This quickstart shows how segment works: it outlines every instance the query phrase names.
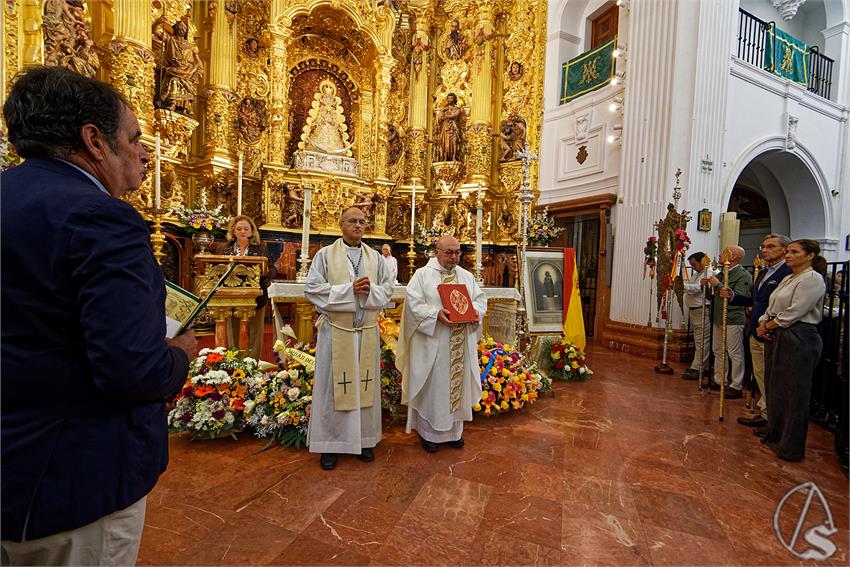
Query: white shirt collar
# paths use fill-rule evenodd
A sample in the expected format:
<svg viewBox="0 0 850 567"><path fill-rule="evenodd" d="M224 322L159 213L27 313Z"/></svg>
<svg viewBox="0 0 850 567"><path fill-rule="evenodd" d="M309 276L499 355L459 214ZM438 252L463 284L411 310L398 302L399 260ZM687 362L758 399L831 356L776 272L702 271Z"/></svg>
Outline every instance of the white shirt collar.
<svg viewBox="0 0 850 567"><path fill-rule="evenodd" d="M111 195L100 181L90 173L84 169L73 163L62 159L57 158L57 160L62 162L73 167L81 172L85 175L103 192L111 196Z"/></svg>

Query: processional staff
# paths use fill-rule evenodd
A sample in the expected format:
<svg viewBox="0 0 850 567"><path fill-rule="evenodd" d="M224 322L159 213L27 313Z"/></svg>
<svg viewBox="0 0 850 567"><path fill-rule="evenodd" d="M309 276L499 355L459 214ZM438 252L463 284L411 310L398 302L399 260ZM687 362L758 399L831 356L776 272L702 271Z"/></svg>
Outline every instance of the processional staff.
<svg viewBox="0 0 850 567"><path fill-rule="evenodd" d="M728 297L722 297L722 331L721 335L722 341L721 347L722 357L722 371L720 385L720 398L719 421L724 421L725 405L726 360L728 355L727 348L727 321L728 301ZM723 266L723 288L728 288L730 263L728 250L724 249L720 256L720 260Z"/></svg>
<svg viewBox="0 0 850 567"><path fill-rule="evenodd" d="M706 312L707 284L701 285L702 293L701 317L702 321L700 343L700 351L698 388L701 392L704 388L702 383L704 370L706 327ZM705 280L710 266L710 261L708 256L704 255L701 261L702 270L700 273L700 281ZM706 382L706 388L708 391L710 384L710 377Z"/></svg>
<svg viewBox="0 0 850 567"><path fill-rule="evenodd" d="M752 410L754 406L753 401L753 374L751 371L748 375L749 388L746 388L745 399L745 409ZM753 263L754 264L753 281L755 282L758 276L760 270L764 262L759 256L755 256ZM749 332L754 333L752 329Z"/></svg>

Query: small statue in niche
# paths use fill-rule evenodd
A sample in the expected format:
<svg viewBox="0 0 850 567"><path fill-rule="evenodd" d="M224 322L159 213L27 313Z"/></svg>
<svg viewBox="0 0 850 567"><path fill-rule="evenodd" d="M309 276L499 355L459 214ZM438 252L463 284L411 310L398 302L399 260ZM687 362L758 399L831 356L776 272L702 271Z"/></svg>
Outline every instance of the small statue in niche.
<svg viewBox="0 0 850 567"><path fill-rule="evenodd" d="M510 65L508 72L508 79L512 81L517 81L521 79L523 75L524 71L524 67L521 63L517 61L513 61Z"/></svg>
<svg viewBox="0 0 850 567"><path fill-rule="evenodd" d="M281 225L290 228L295 228L299 226L298 220L303 218L304 195L301 187L295 184L284 184L281 190Z"/></svg>
<svg viewBox="0 0 850 567"><path fill-rule="evenodd" d="M438 113L437 117L438 143L438 161L448 162L451 161L460 161L462 140L461 133L462 132L460 123L462 112L461 108L457 106L457 96L453 93L448 93L446 97L445 105Z"/></svg>
<svg viewBox="0 0 850 567"><path fill-rule="evenodd" d="M239 134L246 142L251 143L257 142L267 127L268 123L268 115L265 101L249 97L245 97L240 103L237 112L237 119Z"/></svg>
<svg viewBox="0 0 850 567"><path fill-rule="evenodd" d="M399 160L403 152L403 143L402 139L403 131L390 123L388 126L388 140L387 165L395 165Z"/></svg>
<svg viewBox="0 0 850 567"><path fill-rule="evenodd" d="M48 0L44 3L43 14L43 30L45 54L45 64L63 66L84 76L93 78L99 67L99 57L93 49L94 44L90 37L88 24L85 17L84 5L82 0Z"/></svg>
<svg viewBox="0 0 850 567"><path fill-rule="evenodd" d="M307 120L301 135L301 140L298 145L299 149L334 155L352 156L351 148L354 142L350 142L341 99L337 94L337 87L331 79L323 79L319 85L319 89L315 94Z"/></svg>
<svg viewBox="0 0 850 567"><path fill-rule="evenodd" d="M246 40L243 47L243 52L249 57L253 58L257 58L259 54L260 45L257 39L252 37Z"/></svg>
<svg viewBox="0 0 850 567"><path fill-rule="evenodd" d="M457 60L462 58L468 49L467 42L460 29L460 25L459 20L453 19L450 24L450 29L443 46L445 56L449 59L453 60Z"/></svg>
<svg viewBox="0 0 850 567"><path fill-rule="evenodd" d="M197 93L197 88L204 75L204 65L196 46L188 40L188 23L183 19L176 21L173 26L168 24L163 15L154 25L154 33L163 43L162 54L157 71L157 89L156 98L158 107L192 116L194 103Z"/></svg>
<svg viewBox="0 0 850 567"><path fill-rule="evenodd" d="M518 152L522 151L525 143L527 131L523 117L512 115L508 118L500 123L500 133L494 133L493 136L500 139L500 147L501 153L499 161L511 161L517 159Z"/></svg>

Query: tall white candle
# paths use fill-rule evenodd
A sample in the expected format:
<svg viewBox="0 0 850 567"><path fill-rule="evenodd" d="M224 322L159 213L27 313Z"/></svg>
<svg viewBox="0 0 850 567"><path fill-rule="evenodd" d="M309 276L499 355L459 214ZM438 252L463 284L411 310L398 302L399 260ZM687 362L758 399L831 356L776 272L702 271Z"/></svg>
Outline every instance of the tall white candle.
<svg viewBox="0 0 850 567"><path fill-rule="evenodd" d="M415 221L416 199L416 182L414 182L412 188L411 211L411 237L415 239Z"/></svg>
<svg viewBox="0 0 850 567"><path fill-rule="evenodd" d="M310 222L312 193L312 187L305 184L304 189L303 221L302 236L302 250L301 255L303 259L309 256L309 242Z"/></svg>
<svg viewBox="0 0 850 567"><path fill-rule="evenodd" d="M482 258L483 248L482 242L483 238L483 202L482 187L479 182L476 206L476 267L476 277L480 277L483 260Z"/></svg>
<svg viewBox="0 0 850 567"><path fill-rule="evenodd" d="M161 142L159 133L156 133L155 138L155 209L159 210L161 207Z"/></svg>
<svg viewBox="0 0 850 567"><path fill-rule="evenodd" d="M242 211L243 189L243 155L241 151L239 155L238 168L237 195L237 215L241 215Z"/></svg>

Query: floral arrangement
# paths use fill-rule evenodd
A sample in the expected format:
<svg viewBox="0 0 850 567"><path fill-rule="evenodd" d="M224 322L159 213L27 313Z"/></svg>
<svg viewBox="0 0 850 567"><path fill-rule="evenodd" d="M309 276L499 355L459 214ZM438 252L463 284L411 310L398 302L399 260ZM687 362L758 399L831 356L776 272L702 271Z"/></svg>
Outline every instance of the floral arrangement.
<svg viewBox="0 0 850 567"><path fill-rule="evenodd" d="M582 381L588 379L593 373L587 365L585 352L564 337L558 341L544 343L543 348L546 354L545 359L549 376L555 380Z"/></svg>
<svg viewBox="0 0 850 567"><path fill-rule="evenodd" d="M449 234L447 229L439 227L435 227L427 228L421 225L420 226L418 235L415 240L416 244L425 249L430 249L436 247L437 241L443 236Z"/></svg>
<svg viewBox="0 0 850 567"><path fill-rule="evenodd" d="M678 229L674 232L675 246L675 250L683 253L688 250L691 244L691 241L687 233L684 229Z"/></svg>
<svg viewBox="0 0 850 567"><path fill-rule="evenodd" d="M657 256L657 252L658 244L657 237L651 235L647 240L646 244L643 250L645 258L644 259L644 278L648 267L650 271L650 277L654 278Z"/></svg>
<svg viewBox="0 0 850 567"><path fill-rule="evenodd" d="M276 443L297 448L306 445L308 424L311 414L312 395L315 363L315 349L309 345L297 342L296 336L289 325L285 325L281 330L285 340L278 339L272 347L279 364L265 374L257 387L252 392L252 398L245 403L245 415L247 424L253 427L257 437L270 439L267 448Z"/></svg>
<svg viewBox="0 0 850 567"><path fill-rule="evenodd" d="M555 225L555 219L549 215L548 209L529 218L527 229L527 238L535 244L547 245L559 235L564 229Z"/></svg>
<svg viewBox="0 0 850 567"><path fill-rule="evenodd" d="M482 400L474 405L474 411L488 415L521 409L526 403L534 403L540 393L551 391L551 380L536 369L535 364L529 364L525 358L506 344L496 342L491 337L485 337L478 343L478 349L482 388Z"/></svg>
<svg viewBox="0 0 850 567"><path fill-rule="evenodd" d="M221 213L225 205L221 204L213 210L208 210L206 204L206 199L204 198L201 204L196 204L194 208L188 208L180 204L171 207L170 211L177 216L190 234L198 232L221 232L228 223L231 218Z"/></svg>
<svg viewBox="0 0 850 567"><path fill-rule="evenodd" d="M183 388L174 401L168 415L169 430L173 432L190 432L193 438L236 436L244 427L244 412L250 393L262 380L262 374L257 361L249 357L240 357L238 350L219 347L214 349L202 349L190 365L188 378Z"/></svg>
<svg viewBox="0 0 850 567"><path fill-rule="evenodd" d="M395 363L395 354L400 330L398 324L391 318L382 313L378 320L382 344L380 357L381 393L381 406L389 412L391 421L397 423L406 419L406 412L401 405L402 383L402 375Z"/></svg>

